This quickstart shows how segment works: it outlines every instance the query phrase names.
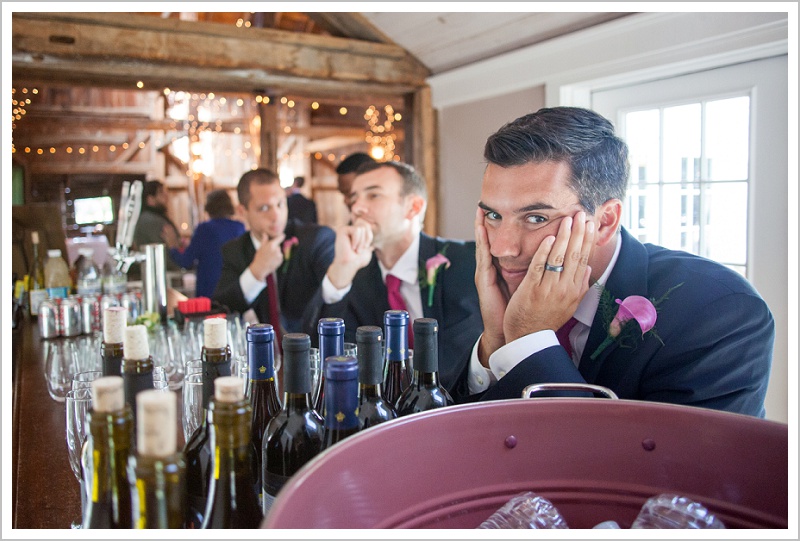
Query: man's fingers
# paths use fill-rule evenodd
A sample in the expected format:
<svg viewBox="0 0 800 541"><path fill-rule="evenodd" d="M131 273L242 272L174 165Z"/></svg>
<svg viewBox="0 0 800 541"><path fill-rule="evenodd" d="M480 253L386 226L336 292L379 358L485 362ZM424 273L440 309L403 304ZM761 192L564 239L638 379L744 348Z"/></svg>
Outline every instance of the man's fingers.
<svg viewBox="0 0 800 541"><path fill-rule="evenodd" d="M576 285L584 282L588 282L588 278L584 279L585 270L588 268L588 262L591 251L594 244L596 225L594 221L591 220L586 223L584 236L582 245L580 248L578 264L574 276L574 282Z"/></svg>

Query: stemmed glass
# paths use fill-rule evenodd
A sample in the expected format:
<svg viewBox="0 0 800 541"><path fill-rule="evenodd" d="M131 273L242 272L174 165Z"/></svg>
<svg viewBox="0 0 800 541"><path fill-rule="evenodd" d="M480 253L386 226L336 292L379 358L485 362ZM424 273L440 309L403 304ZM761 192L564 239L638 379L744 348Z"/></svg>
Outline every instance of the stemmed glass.
<svg viewBox="0 0 800 541"><path fill-rule="evenodd" d="M184 442L188 442L191 436L202 423L205 412L203 405L203 382L202 361L198 359L188 361L185 366L182 394L182 425L184 438Z"/></svg>
<svg viewBox="0 0 800 541"><path fill-rule="evenodd" d="M102 377L102 371L98 370L87 370L89 371L78 372L73 376L72 385L72 390L84 388L91 388L91 382L101 377Z"/></svg>
<svg viewBox="0 0 800 541"><path fill-rule="evenodd" d="M83 449L89 430L86 417L92 406L92 395L90 387L79 387L67 392L65 396L66 408L66 438L70 464L73 472L80 484L82 510L85 509L88 496L82 469L81 460ZM71 527L76 529L81 527L81 522L72 522Z"/></svg>
<svg viewBox="0 0 800 541"><path fill-rule="evenodd" d="M67 391L71 390L73 375L79 371L79 365L77 349L75 343L72 339L59 339L50 343L48 348L45 366L45 375L49 394L54 400L64 403Z"/></svg>

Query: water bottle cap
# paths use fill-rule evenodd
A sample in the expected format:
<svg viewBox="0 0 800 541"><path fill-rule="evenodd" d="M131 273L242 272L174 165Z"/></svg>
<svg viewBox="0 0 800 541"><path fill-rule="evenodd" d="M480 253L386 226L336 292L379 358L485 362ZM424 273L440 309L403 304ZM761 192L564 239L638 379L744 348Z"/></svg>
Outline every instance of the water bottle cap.
<svg viewBox="0 0 800 541"><path fill-rule="evenodd" d="M373 344L381 342L382 338L382 328L375 326L361 326L357 328L356 335L356 342L360 344Z"/></svg>
<svg viewBox="0 0 800 541"><path fill-rule="evenodd" d="M414 336L423 335L432 335L438 332L438 321L433 318L419 318L414 320L413 325L413 330Z"/></svg>
<svg viewBox="0 0 800 541"><path fill-rule="evenodd" d="M358 378L358 368L357 359L352 356L330 356L325 359L325 377L329 380L349 380Z"/></svg>
<svg viewBox="0 0 800 541"><path fill-rule="evenodd" d="M283 350L286 351L301 352L310 349L310 336L304 333L289 333L283 336Z"/></svg>
<svg viewBox="0 0 800 541"><path fill-rule="evenodd" d="M247 327L246 338L247 342L262 343L274 341L275 335L273 326L270 324L254 324Z"/></svg>
<svg viewBox="0 0 800 541"><path fill-rule="evenodd" d="M409 320L409 315L407 311L403 310L389 310L384 313L384 324L388 326L400 326L407 325Z"/></svg>
<svg viewBox="0 0 800 541"><path fill-rule="evenodd" d="M344 334L345 326L344 320L340 318L323 318L319 320L318 327L318 333L321 335L339 335Z"/></svg>

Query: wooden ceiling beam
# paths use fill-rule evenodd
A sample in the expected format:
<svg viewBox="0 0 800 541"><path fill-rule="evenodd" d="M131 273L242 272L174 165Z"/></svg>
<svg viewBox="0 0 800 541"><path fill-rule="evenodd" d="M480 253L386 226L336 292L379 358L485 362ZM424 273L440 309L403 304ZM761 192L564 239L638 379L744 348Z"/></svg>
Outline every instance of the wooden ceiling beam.
<svg viewBox="0 0 800 541"><path fill-rule="evenodd" d="M395 44L392 40L371 23L368 19L359 13L351 12L344 13L340 12L309 12L305 14L318 26L332 35L342 37L347 37L372 42L388 44Z"/></svg>

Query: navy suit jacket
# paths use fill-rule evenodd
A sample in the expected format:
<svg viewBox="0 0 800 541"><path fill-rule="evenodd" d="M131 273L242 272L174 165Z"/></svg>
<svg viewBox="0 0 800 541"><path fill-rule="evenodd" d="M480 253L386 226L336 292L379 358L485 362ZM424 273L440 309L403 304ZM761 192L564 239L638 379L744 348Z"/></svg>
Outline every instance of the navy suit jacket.
<svg viewBox="0 0 800 541"><path fill-rule="evenodd" d="M439 325L439 374L442 385L455 397L467 392L466 380L469 354L473 345L483 331L483 327L476 288L474 284L475 266L475 243L431 237L421 232L419 248L419 265L423 270L426 261L447 246L445 254L452 264L449 268L440 270L437 276L432 306L428 306L428 291L425 286L420 289L424 317L436 319ZM384 312L390 309L386 290L376 256L375 255L368 265L357 272L350 291L340 302L332 304L323 304L320 293L316 299L321 308L320 317L339 317L345 320L345 340L355 342L356 327L367 325L384 327Z"/></svg>
<svg viewBox="0 0 800 541"><path fill-rule="evenodd" d="M315 224L304 224L294 220L289 220L285 232L286 238L296 237L299 243L292 248L288 265L285 270L282 264L277 271L277 286L283 327L288 332L302 332L304 326L303 319L312 299L317 292L334 255L335 232L328 227ZM212 299L226 305L230 310L243 313L252 307L260 322L275 324L269 320L269 301L266 286L251 304L247 303L239 283L239 277L250 264L255 254L255 250L249 231L245 234L225 244L222 248L223 265L221 275Z"/></svg>
<svg viewBox="0 0 800 541"><path fill-rule="evenodd" d="M562 346L550 347L523 360L486 392L480 399L518 398L526 386L533 383L566 382L585 382L610 388L622 399L644 400L703 407L763 417L774 339L774 322L769 308L747 280L733 271L715 262L680 251L674 251L650 244L643 245L623 229L621 233L622 248L605 288L615 300L638 294L654 301L679 284L659 305L655 329L661 340L649 333L633 347L626 347L614 342L592 360L591 356L606 337L608 325L599 307L577 369Z"/></svg>
<svg viewBox="0 0 800 541"><path fill-rule="evenodd" d="M318 223L317 209L316 204L313 200L307 198L300 193L293 193L287 197L287 206L290 219L293 218L305 223Z"/></svg>

